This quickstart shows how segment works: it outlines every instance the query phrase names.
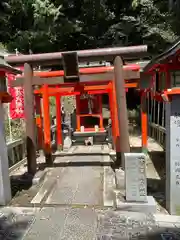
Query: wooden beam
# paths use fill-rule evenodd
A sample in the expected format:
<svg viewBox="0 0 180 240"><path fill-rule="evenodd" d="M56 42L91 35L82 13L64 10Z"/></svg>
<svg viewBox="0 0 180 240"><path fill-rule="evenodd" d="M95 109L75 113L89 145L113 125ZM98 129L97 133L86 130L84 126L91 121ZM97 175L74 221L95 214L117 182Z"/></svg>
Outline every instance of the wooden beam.
<svg viewBox="0 0 180 240"><path fill-rule="evenodd" d="M55 77L49 78L51 77L47 78L41 78L37 76L34 76L32 80L32 85L38 85L38 86L46 84L51 85L61 84L64 83L64 77ZM24 77L17 77L15 81L11 81L10 86L12 87L16 87L23 86L24 82Z"/></svg>
<svg viewBox="0 0 180 240"><path fill-rule="evenodd" d="M77 51L77 55L79 62L84 62L103 61L101 60L108 61L113 61L114 57L120 55L125 59L138 59L147 55L147 46L145 45L141 45L139 46L115 47L109 48L87 49L89 50L79 50ZM10 56L5 57L5 61L6 61L11 65L16 65L23 64L25 61L34 65L46 65L44 66L50 65L54 65L55 63L59 65L62 63L62 54L65 53L72 53L72 51L68 52L55 52L51 53L35 54L26 55Z"/></svg>
<svg viewBox="0 0 180 240"><path fill-rule="evenodd" d="M81 74L80 77L80 82L100 81L109 81L114 79L114 72L112 71L110 72L103 73L89 74ZM34 76L32 82L33 85L44 85L42 84L54 85L64 83L64 78L63 76L57 77L52 77L44 78L46 77L41 78L37 76ZM123 79L129 79L127 80L134 79L138 79L140 78L140 74L139 71L125 70L123 72ZM11 82L11 87L14 87L23 86L24 77L18 77L16 80Z"/></svg>
<svg viewBox="0 0 180 240"><path fill-rule="evenodd" d="M51 94L62 93L66 93L67 91L67 95L69 93L75 93L75 92L79 93L80 91L78 88L77 90L75 85L74 87L57 88L52 87L48 87L48 93ZM91 91L96 90L96 91L100 90L104 90L108 89L108 85L96 85L92 86L84 86L84 91ZM34 93L37 94L42 93L42 88L34 90Z"/></svg>
<svg viewBox="0 0 180 240"><path fill-rule="evenodd" d="M75 87L70 86L70 87L51 88L50 87L50 92L48 91L49 96L55 96L59 93L62 96L75 95L79 95L80 93L80 91L77 91L73 88ZM89 93L87 94L101 94L108 93L109 86L108 84L106 85L100 85L98 88L95 84L95 86L85 86L85 89L83 89ZM125 83L125 88L137 88L138 86L138 81L136 80L132 81L134 82L129 83ZM42 88L39 88L34 90L34 94L42 94Z"/></svg>

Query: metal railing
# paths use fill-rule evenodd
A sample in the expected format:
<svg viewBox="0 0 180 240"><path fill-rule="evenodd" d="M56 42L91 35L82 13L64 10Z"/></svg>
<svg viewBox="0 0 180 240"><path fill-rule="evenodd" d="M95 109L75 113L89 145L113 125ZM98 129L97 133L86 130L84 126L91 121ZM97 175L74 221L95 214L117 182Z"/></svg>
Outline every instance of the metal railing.
<svg viewBox="0 0 180 240"><path fill-rule="evenodd" d="M15 165L23 160L27 159L26 158L26 144L24 139L18 139L7 143L8 158L9 162L9 167L10 169ZM53 147L56 145L56 125L52 125L54 126L51 126L51 143Z"/></svg>
<svg viewBox="0 0 180 240"><path fill-rule="evenodd" d="M9 165L10 168L17 163L26 158L26 150L25 141L23 139L20 139L10 142L7 143L7 149L8 153Z"/></svg>
<svg viewBox="0 0 180 240"><path fill-rule="evenodd" d="M166 137L166 129L163 127L157 124L149 122L149 133L148 135L158 142L158 143L161 147L165 149Z"/></svg>
<svg viewBox="0 0 180 240"><path fill-rule="evenodd" d="M148 93L147 101L148 115L148 120L149 118L148 125L149 129L148 130L148 135L156 141L161 147L165 149L166 136L165 119L165 104L164 102L162 103L152 98L150 93Z"/></svg>

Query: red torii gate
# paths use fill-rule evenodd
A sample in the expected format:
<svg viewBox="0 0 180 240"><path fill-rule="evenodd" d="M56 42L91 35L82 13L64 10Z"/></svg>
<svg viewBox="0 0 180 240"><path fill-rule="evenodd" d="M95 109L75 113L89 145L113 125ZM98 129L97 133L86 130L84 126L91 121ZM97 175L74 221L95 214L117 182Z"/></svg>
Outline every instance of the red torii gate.
<svg viewBox="0 0 180 240"><path fill-rule="evenodd" d="M126 83L127 84L131 84L128 86L137 86L137 80L139 77L139 71L127 70L123 69L123 63L119 55L125 59L136 59L145 55L147 51L147 46L134 46L130 47L123 47L87 50L83 50L75 52L53 53L38 54L14 56L10 56L6 57L6 61L14 65L20 65L24 62L24 82L20 79L16 81L16 86L24 85L25 99L25 112L27 128L26 127L27 150L28 168L28 172L34 174L36 171L36 144L35 137L34 114L34 91L33 86L39 85L43 85L44 106L46 105L49 94L49 90L51 90L51 94L57 94L57 92L52 92L49 85L54 85L58 86L63 81L62 83L67 80L72 83L75 81L84 82L99 81L95 73L84 73L79 71L87 71L89 70L78 69L77 61L96 61L100 60L111 61L115 58L114 65L114 70L112 67L108 67L105 72L98 73L101 81L109 81L108 88L111 89L110 98L114 107L115 98L117 102L117 114L113 113L116 117L117 126L115 123L114 126L120 127L115 130L112 130L118 135L119 145L116 138L116 147L121 145L121 152L129 152L130 148L129 148L128 125L125 92L125 82L120 80L128 79ZM31 64L36 65L50 65L59 64L63 63L66 75L52 78L44 77L39 77L40 73L34 73ZM49 146L50 132L48 131L45 135L45 144L48 158L52 163L50 156L50 150ZM73 74L67 74L68 68L67 66L72 66L74 62L77 69L72 70ZM130 85L135 83L129 82L129 79L136 79L136 83L136 85ZM123 129L120 136L119 134L119 129ZM114 79L112 86L109 84L112 80ZM44 124L50 126L48 121ZM117 153L120 149L117 147L116 149ZM47 113L49 111L47 107L46 109ZM92 88L87 90L92 91ZM74 72L76 76L73 76ZM96 89L98 92L100 89ZM58 73L62 74L64 72ZM107 90L107 88L102 90Z"/></svg>
<svg viewBox="0 0 180 240"><path fill-rule="evenodd" d="M100 126L99 131L104 131L102 111L102 102L101 95L105 93L109 96L110 109L112 122L113 142L116 143L116 149L118 144L116 139L119 137L119 130L117 114L117 104L115 94L114 84L111 78L109 81L96 81L77 83L66 83L58 85L49 85L45 84L38 89L33 90L36 95L36 104L38 112L38 116L36 117L36 121L38 128L38 137L41 148L42 146L42 136L43 136L41 111L39 111L40 107L40 95L43 99L44 119L43 118L44 126L44 140L45 152L48 154L51 150L50 128L49 111L49 96L55 96L56 98L57 137L58 149L62 149L63 139L62 141L61 120L61 112L60 114L61 105L60 100L61 96L74 95L76 96L76 112L77 126L76 130L80 132L81 122L81 118L88 116L95 116L100 118ZM83 114L80 113L80 94L86 93L92 95L98 95L96 103L98 107L97 113L93 113ZM92 68L80 68L80 73L84 73L88 75L99 77L97 76L102 73L107 73L112 71L114 67L96 67ZM56 77L64 75L64 71L54 71L50 72L35 72L34 76L49 78L49 84L51 81L51 77ZM125 81L125 86L128 90L128 88L136 88L138 84L138 79L130 79ZM140 68L138 64L130 64L123 67L126 70L130 70L134 71L139 72ZM87 129L87 131L94 131L94 129Z"/></svg>

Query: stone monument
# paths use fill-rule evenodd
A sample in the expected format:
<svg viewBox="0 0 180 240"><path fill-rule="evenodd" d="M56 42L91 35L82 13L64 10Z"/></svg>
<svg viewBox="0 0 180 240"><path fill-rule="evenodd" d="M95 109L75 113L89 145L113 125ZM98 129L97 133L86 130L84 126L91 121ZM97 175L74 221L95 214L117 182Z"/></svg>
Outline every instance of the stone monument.
<svg viewBox="0 0 180 240"><path fill-rule="evenodd" d="M147 196L147 189L146 166L146 160L147 156L143 153L125 153L123 154L125 166L125 172L121 169L119 169L116 173L117 182L117 186L120 186L120 189L116 189L121 192L117 194L116 197L117 208L121 210L126 209L126 211L142 212L147 213L155 213L156 211L156 203L153 197L151 196ZM122 188L122 186L125 190L124 192ZM124 197L124 201L122 197L122 195ZM124 186L122 185L123 183L124 181Z"/></svg>
<svg viewBox="0 0 180 240"><path fill-rule="evenodd" d="M125 156L125 179L126 197L126 201L132 201L143 202L147 202L147 188L146 169L146 159L145 154L137 153L126 153Z"/></svg>
<svg viewBox="0 0 180 240"><path fill-rule="evenodd" d="M180 95L173 95L172 97L172 101L167 103L166 104L166 206L170 214L175 215L180 215L180 106Z"/></svg>

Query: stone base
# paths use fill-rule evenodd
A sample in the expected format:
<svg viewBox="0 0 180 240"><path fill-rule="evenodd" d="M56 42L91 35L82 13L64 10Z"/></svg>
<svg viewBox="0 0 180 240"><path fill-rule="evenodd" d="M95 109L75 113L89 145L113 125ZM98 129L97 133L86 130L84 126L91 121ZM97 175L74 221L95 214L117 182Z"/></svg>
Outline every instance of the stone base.
<svg viewBox="0 0 180 240"><path fill-rule="evenodd" d="M157 207L157 205L155 199L151 196L147 196L147 202L143 203L144 202L127 202L125 199L125 172L121 169L116 169L115 174L116 172L116 203L117 207L119 210L130 211L148 213L156 213Z"/></svg>
<svg viewBox="0 0 180 240"><path fill-rule="evenodd" d="M65 152L69 150L71 148L72 144L71 138L68 136L66 136L64 140L63 147L63 151L65 151Z"/></svg>
<svg viewBox="0 0 180 240"><path fill-rule="evenodd" d="M157 208L155 200L153 197L154 196L147 196L147 201L146 203L138 202L128 202L120 200L117 193L116 198L116 202L118 211L119 210L135 212L149 213L153 214L156 213Z"/></svg>

